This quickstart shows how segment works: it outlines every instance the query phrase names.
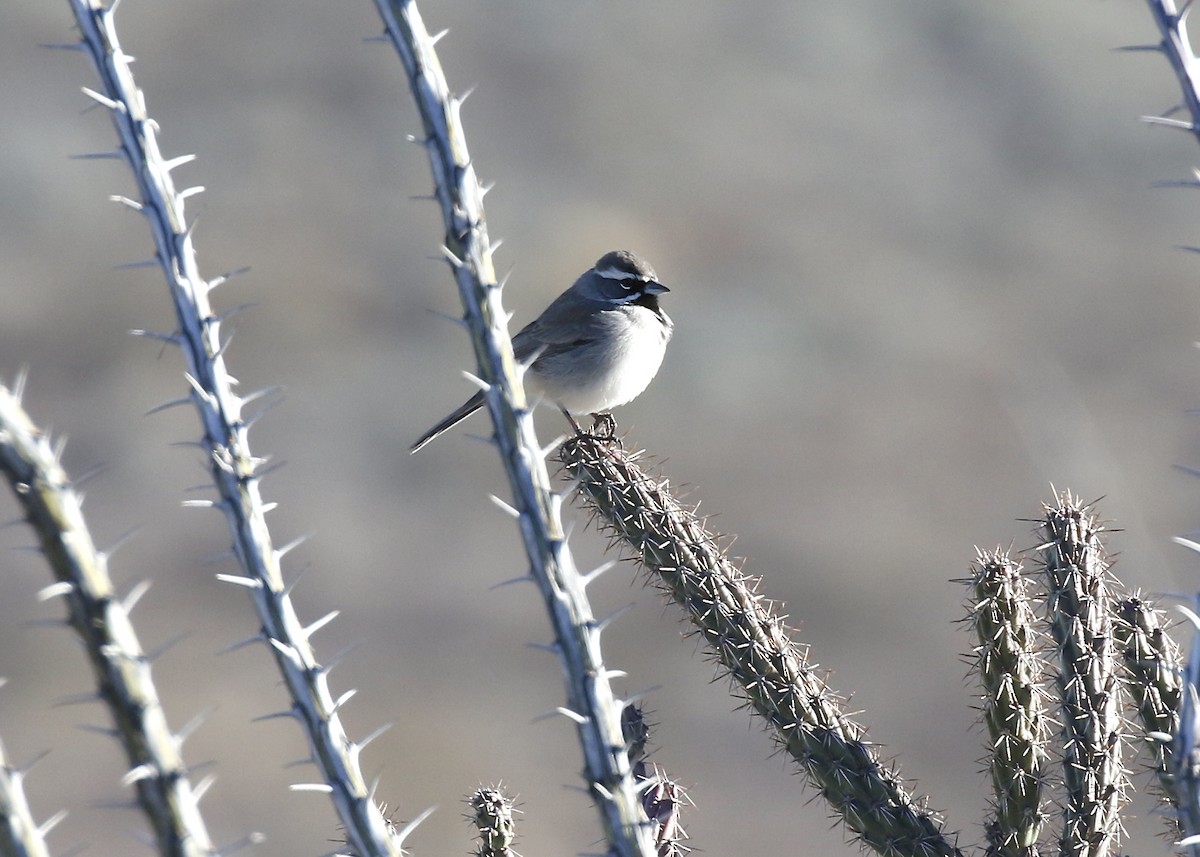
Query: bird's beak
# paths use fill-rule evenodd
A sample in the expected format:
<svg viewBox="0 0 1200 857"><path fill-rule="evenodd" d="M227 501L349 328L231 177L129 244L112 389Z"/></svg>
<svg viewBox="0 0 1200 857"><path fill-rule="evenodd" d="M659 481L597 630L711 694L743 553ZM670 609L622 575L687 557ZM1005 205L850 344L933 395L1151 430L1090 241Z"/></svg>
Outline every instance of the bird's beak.
<svg viewBox="0 0 1200 857"><path fill-rule="evenodd" d="M663 284L653 281L646 284L643 289L643 293L653 295L669 292L671 290Z"/></svg>

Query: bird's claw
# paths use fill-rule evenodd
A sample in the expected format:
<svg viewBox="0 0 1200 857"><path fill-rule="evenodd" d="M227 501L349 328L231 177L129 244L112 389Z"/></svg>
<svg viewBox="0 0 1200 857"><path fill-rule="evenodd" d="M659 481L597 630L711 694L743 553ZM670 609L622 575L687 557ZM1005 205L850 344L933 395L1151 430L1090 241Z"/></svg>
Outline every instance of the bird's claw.
<svg viewBox="0 0 1200 857"><path fill-rule="evenodd" d="M606 412L602 413L592 414L593 424L589 433L591 437L597 440L621 443L616 437L616 423L614 418L611 413Z"/></svg>

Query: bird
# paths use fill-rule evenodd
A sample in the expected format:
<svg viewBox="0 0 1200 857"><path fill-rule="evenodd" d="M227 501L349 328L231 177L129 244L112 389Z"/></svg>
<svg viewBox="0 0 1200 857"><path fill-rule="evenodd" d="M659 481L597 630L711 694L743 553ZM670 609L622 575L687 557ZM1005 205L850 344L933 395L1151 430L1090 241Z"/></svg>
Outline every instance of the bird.
<svg viewBox="0 0 1200 857"><path fill-rule="evenodd" d="M556 403L577 433L584 433L573 415L590 414L593 418L593 432L603 427L610 438L616 426L609 409L628 403L642 393L659 371L674 324L660 306L659 295L669 291L646 260L626 249L607 252L551 304L512 338L515 360L528 365L523 386L531 399L543 398ZM426 432L410 447L412 454L483 406L484 394L481 390Z"/></svg>

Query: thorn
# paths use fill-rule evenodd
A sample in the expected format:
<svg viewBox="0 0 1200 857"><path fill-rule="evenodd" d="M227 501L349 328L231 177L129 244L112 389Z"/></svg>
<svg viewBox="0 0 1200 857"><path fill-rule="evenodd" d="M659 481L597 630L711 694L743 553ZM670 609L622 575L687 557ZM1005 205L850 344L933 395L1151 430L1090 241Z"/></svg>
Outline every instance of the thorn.
<svg viewBox="0 0 1200 857"><path fill-rule="evenodd" d="M310 538L312 534L304 534L274 551L276 560L280 561L289 553L294 549L304 543Z"/></svg>
<svg viewBox="0 0 1200 857"><path fill-rule="evenodd" d="M1141 116L1138 120L1148 124L1157 125L1184 130L1194 133L1197 129L1196 125L1192 122L1159 116Z"/></svg>
<svg viewBox="0 0 1200 857"><path fill-rule="evenodd" d="M516 583L535 582L535 578L529 573L501 581L489 587L488 591L496 590Z"/></svg>
<svg viewBox="0 0 1200 857"><path fill-rule="evenodd" d="M490 501L499 508L503 512L515 519L519 519L521 515L520 511L494 494L489 496Z"/></svg>
<svg viewBox="0 0 1200 857"><path fill-rule="evenodd" d="M401 830L394 834L393 838L398 849L403 843L407 838L416 828L420 824L434 812L437 807L429 807L405 825Z"/></svg>
<svg viewBox="0 0 1200 857"><path fill-rule="evenodd" d="M299 653L294 647L274 638L269 638L270 645L283 656L289 660L296 669L301 670L305 667Z"/></svg>
<svg viewBox="0 0 1200 857"><path fill-rule="evenodd" d="M495 186L495 182L493 181L480 186L480 190L479 191L481 199L485 197Z"/></svg>
<svg viewBox="0 0 1200 857"><path fill-rule="evenodd" d="M464 370L461 375L469 382L473 384L483 391L486 392L491 389L492 385L472 373L468 371Z"/></svg>
<svg viewBox="0 0 1200 857"><path fill-rule="evenodd" d="M22 365L18 370L12 386L12 393L16 400L20 401L24 396L30 368L26 365Z"/></svg>
<svg viewBox="0 0 1200 857"><path fill-rule="evenodd" d="M38 47L43 49L54 50L81 51L85 50L85 46L79 41L74 43L69 43L59 44L47 43L39 44Z"/></svg>
<svg viewBox="0 0 1200 857"><path fill-rule="evenodd" d="M256 643L265 642L265 637L261 632L236 642L219 651L218 655L226 654Z"/></svg>
<svg viewBox="0 0 1200 857"><path fill-rule="evenodd" d="M427 312L439 318L450 322L460 327L467 328L467 320L461 317L452 315L431 309L426 309Z"/></svg>
<svg viewBox="0 0 1200 857"><path fill-rule="evenodd" d="M649 698L652 694L661 690L662 685L655 685L627 696L624 700L626 705L639 703L645 699Z"/></svg>
<svg viewBox="0 0 1200 857"><path fill-rule="evenodd" d="M109 465L105 464L99 464L77 476L72 481L72 485L77 489L100 474L105 472L109 469Z"/></svg>
<svg viewBox="0 0 1200 857"><path fill-rule="evenodd" d="M177 193L177 199L182 202L183 201L204 192L206 188L200 184L196 186L193 186Z"/></svg>
<svg viewBox="0 0 1200 857"><path fill-rule="evenodd" d="M140 212L144 210L144 204L125 195L109 195L109 201L115 202L123 205L135 211Z"/></svg>
<svg viewBox="0 0 1200 857"><path fill-rule="evenodd" d="M547 717L557 714L561 715L580 725L587 723L589 718L564 706L559 706L553 712L542 716Z"/></svg>
<svg viewBox="0 0 1200 857"><path fill-rule="evenodd" d="M310 755L309 757L298 759L286 763L282 766L285 770L305 765L314 764L314 759Z"/></svg>
<svg viewBox="0 0 1200 857"><path fill-rule="evenodd" d="M131 330L129 335L142 337L148 340L153 340L170 344L170 346L178 346L180 339L178 332L174 334L161 334L156 330ZM118 265L122 268L143 268L150 265L158 266L158 259L147 259L142 262L131 262L124 265Z"/></svg>
<svg viewBox="0 0 1200 857"><path fill-rule="evenodd" d="M165 161L164 166L168 173L173 171L178 167L190 163L198 157L194 154L185 154Z"/></svg>
<svg viewBox="0 0 1200 857"><path fill-rule="evenodd" d="M505 239L498 239L490 244L487 249L488 255L494 255L503 244Z"/></svg>
<svg viewBox="0 0 1200 857"><path fill-rule="evenodd" d="M363 37L362 41L365 43L390 42L390 40L387 35L377 35L373 36Z"/></svg>
<svg viewBox="0 0 1200 857"><path fill-rule="evenodd" d="M118 537L108 549L98 552L100 556L107 560L129 542L136 533L140 531L141 527L137 526L129 529Z"/></svg>
<svg viewBox="0 0 1200 857"><path fill-rule="evenodd" d="M218 323L218 324L233 318L250 309L256 308L258 304L254 302L245 302L221 313L215 316L211 316L205 320L206 324ZM276 387L273 389L280 389L280 387Z"/></svg>
<svg viewBox="0 0 1200 857"><path fill-rule="evenodd" d="M1151 44L1133 45L1119 46L1112 49L1116 52L1163 52L1163 47L1161 43L1159 44Z"/></svg>
<svg viewBox="0 0 1200 857"><path fill-rule="evenodd" d="M463 266L463 261L457 256L446 246L442 245L440 249L443 255L453 268L457 269Z"/></svg>
<svg viewBox="0 0 1200 857"><path fill-rule="evenodd" d="M286 388L281 385L274 385L249 393L242 397L242 401L243 405L249 404L265 396L269 396L282 391Z"/></svg>
<svg viewBox="0 0 1200 857"><path fill-rule="evenodd" d="M359 643L355 642L345 647L326 660L325 664L321 667L320 672L325 675L327 675L344 661L346 656L358 648Z"/></svg>
<svg viewBox="0 0 1200 857"><path fill-rule="evenodd" d="M603 563L588 573L581 575L582 580L585 587L618 564L617 560L611 560Z"/></svg>
<svg viewBox="0 0 1200 857"><path fill-rule="evenodd" d="M207 719L215 710L215 706L209 706L202 710L184 725L175 735L176 741L181 745L187 741L191 736Z"/></svg>
<svg viewBox="0 0 1200 857"><path fill-rule="evenodd" d="M202 800L216 780L216 776L210 774L201 779L193 788L193 794L197 804Z"/></svg>
<svg viewBox="0 0 1200 857"><path fill-rule="evenodd" d="M149 580L143 580L134 586L121 602L122 606L126 613L130 613L149 589L153 583Z"/></svg>
<svg viewBox="0 0 1200 857"><path fill-rule="evenodd" d="M36 828L38 836L43 838L55 827L66 818L68 814L66 810L60 810Z"/></svg>
<svg viewBox="0 0 1200 857"><path fill-rule="evenodd" d="M1192 624L1195 629L1200 630L1200 617L1193 611L1189 608L1183 605L1174 605L1175 610L1183 614L1187 621Z"/></svg>
<svg viewBox="0 0 1200 857"><path fill-rule="evenodd" d="M241 575L225 574L214 575L218 581L229 583L253 589L262 587L262 582L257 579Z"/></svg>
<svg viewBox="0 0 1200 857"><path fill-rule="evenodd" d="M290 597L295 588L307 573L308 567L306 566L289 582L285 582L282 594Z"/></svg>
<svg viewBox="0 0 1200 857"><path fill-rule="evenodd" d="M161 644L155 649L145 654L146 660L152 663L156 661L168 652L176 645L183 640L191 636L192 631L184 631L170 638Z"/></svg>
<svg viewBox="0 0 1200 857"><path fill-rule="evenodd" d="M350 689L344 693L334 702L331 713L336 713L357 694L357 689Z"/></svg>
<svg viewBox="0 0 1200 857"><path fill-rule="evenodd" d="M36 597L39 602L44 602L57 597L69 595L75 593L75 584L69 581L63 581L49 585L38 592Z"/></svg>
<svg viewBox="0 0 1200 857"><path fill-rule="evenodd" d="M189 404L193 401L190 395L168 401L155 406L144 413L144 416L150 416L178 406ZM133 331L137 335L151 336L153 338L161 338L165 341L178 342L174 337L169 337L159 334L147 334L137 331Z"/></svg>
<svg viewBox="0 0 1200 857"><path fill-rule="evenodd" d="M286 466L287 462L282 460L272 463L268 463L268 459L264 458L258 462L259 466L250 475L248 479L254 481L259 481Z"/></svg>
<svg viewBox="0 0 1200 857"><path fill-rule="evenodd" d="M148 764L143 764L130 769L121 779L121 785L128 786L141 781L154 778L157 774L156 768Z"/></svg>
<svg viewBox="0 0 1200 857"><path fill-rule="evenodd" d="M255 717L251 722L264 722L269 720L286 718L291 719L297 719L297 713L293 708Z"/></svg>
<svg viewBox="0 0 1200 857"><path fill-rule="evenodd" d="M73 160L94 160L117 159L124 159L124 153L118 150L108 152L88 153L69 156Z"/></svg>
<svg viewBox="0 0 1200 857"><path fill-rule="evenodd" d="M124 104L109 97L88 87L81 87L83 93L96 102L112 110L117 110L124 111Z"/></svg>
<svg viewBox="0 0 1200 857"><path fill-rule="evenodd" d="M527 647L557 655L561 653L561 647L556 643L549 644L541 643L526 643Z"/></svg>
<svg viewBox="0 0 1200 857"><path fill-rule="evenodd" d="M252 416L243 421L247 429L251 428L264 416L283 402L282 398L268 400L262 407L255 411Z"/></svg>
<svg viewBox="0 0 1200 857"><path fill-rule="evenodd" d="M341 611L335 609L326 614L322 617L304 628L301 633L307 639L339 615Z"/></svg>
<svg viewBox="0 0 1200 857"><path fill-rule="evenodd" d="M218 506L218 502L211 500L184 500L181 505L185 508L202 508L206 509L210 508L214 508Z"/></svg>
<svg viewBox="0 0 1200 857"><path fill-rule="evenodd" d="M540 456L545 460L562 445L569 437L565 434L560 434L539 450ZM564 497L567 496L567 492L557 492Z"/></svg>
<svg viewBox="0 0 1200 857"><path fill-rule="evenodd" d="M359 742L357 746L361 749L365 749L370 744L379 737L384 734L392 728L394 724L390 723L386 723L379 727Z"/></svg>
<svg viewBox="0 0 1200 857"><path fill-rule="evenodd" d="M430 37L430 44L434 46L450 32L449 28L446 28L431 36Z"/></svg>
<svg viewBox="0 0 1200 857"><path fill-rule="evenodd" d="M207 287L212 290L234 278L250 271L250 266L245 266L218 276L206 282Z"/></svg>
<svg viewBox="0 0 1200 857"><path fill-rule="evenodd" d="M118 737L119 733L115 728L102 726L97 724L80 724L75 727L83 731L98 734L107 738L114 738Z"/></svg>
<svg viewBox="0 0 1200 857"><path fill-rule="evenodd" d="M299 792L313 792L325 794L332 794L332 787L324 783L298 783L289 785L289 790Z"/></svg>
<svg viewBox="0 0 1200 857"><path fill-rule="evenodd" d="M595 628L602 633L613 622L627 613L634 608L635 604L629 603L613 612L603 619L596 623Z"/></svg>

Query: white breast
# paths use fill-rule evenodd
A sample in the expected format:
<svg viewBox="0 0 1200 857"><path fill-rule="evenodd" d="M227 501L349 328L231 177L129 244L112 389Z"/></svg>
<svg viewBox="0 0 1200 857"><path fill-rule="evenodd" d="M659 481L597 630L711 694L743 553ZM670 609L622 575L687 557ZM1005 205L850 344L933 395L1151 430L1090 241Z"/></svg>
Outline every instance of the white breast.
<svg viewBox="0 0 1200 857"><path fill-rule="evenodd" d="M671 331L670 320L665 326L655 313L643 307L629 307L613 315L612 335L600 345L581 350L571 356L569 367L557 360L543 371L537 365L526 375L525 386L531 396L543 396L574 414L602 413L633 400L645 390L660 368Z"/></svg>

